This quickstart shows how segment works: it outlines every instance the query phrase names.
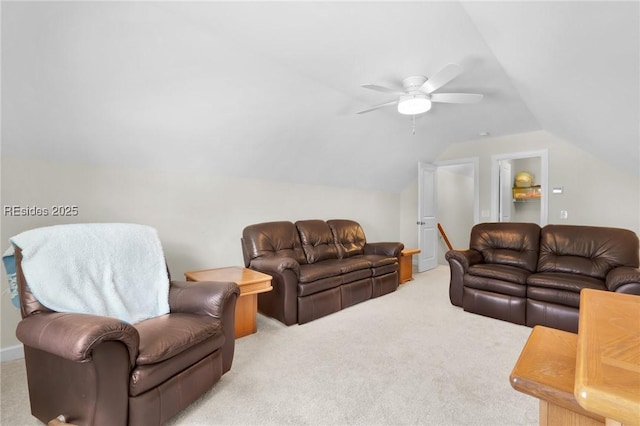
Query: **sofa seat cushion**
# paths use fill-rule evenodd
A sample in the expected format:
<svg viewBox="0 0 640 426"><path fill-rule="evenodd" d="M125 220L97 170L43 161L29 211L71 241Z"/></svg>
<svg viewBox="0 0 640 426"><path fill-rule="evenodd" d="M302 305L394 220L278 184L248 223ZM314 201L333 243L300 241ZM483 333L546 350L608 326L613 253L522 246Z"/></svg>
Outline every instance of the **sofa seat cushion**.
<svg viewBox="0 0 640 426"><path fill-rule="evenodd" d="M526 297L526 285L501 280L493 278L480 277L466 274L463 279L464 288L474 289L497 294L519 297L523 298Z"/></svg>
<svg viewBox="0 0 640 426"><path fill-rule="evenodd" d="M365 259L354 259L349 258L345 259L331 259L311 264L301 265L300 270L300 276L299 281L302 283L307 283L315 281L319 279L331 277L361 270L366 270L371 268L371 262Z"/></svg>
<svg viewBox="0 0 640 426"><path fill-rule="evenodd" d="M152 364L140 365L135 367L131 374L129 385L129 395L134 397L143 393L160 385L166 381L179 375L179 373L193 366L206 357L215 354L222 370L222 365L221 348L225 340L224 333L219 333L191 347L188 351L184 351L173 357L158 363Z"/></svg>
<svg viewBox="0 0 640 426"><path fill-rule="evenodd" d="M298 282L298 296L302 297L325 291L331 289L338 287L342 284L342 275L332 277L324 278L314 281L306 283Z"/></svg>
<svg viewBox="0 0 640 426"><path fill-rule="evenodd" d="M575 308L579 308L580 294L579 292L569 291L555 288L539 287L535 287L529 286L527 289L527 298L534 301L552 303L550 304L567 306Z"/></svg>
<svg viewBox="0 0 640 426"><path fill-rule="evenodd" d="M173 313L140 322L134 325L140 336L139 352L136 362L136 366L132 372L130 382L130 395L134 396L153 388L221 348L225 341L221 320L210 316L181 313Z"/></svg>
<svg viewBox="0 0 640 426"><path fill-rule="evenodd" d="M339 269L341 274L344 274L356 271L365 270L369 270L372 266L372 262L367 258L363 258L358 257L354 258L350 258L340 259L336 261L328 261L334 263Z"/></svg>
<svg viewBox="0 0 640 426"><path fill-rule="evenodd" d="M513 266L501 264L479 264L469 267L468 272L469 275L481 278L488 278L524 285L527 283L527 277L532 273L527 270Z"/></svg>
<svg viewBox="0 0 640 426"><path fill-rule="evenodd" d="M606 290L605 281L597 278L572 273L552 272L541 272L530 275L527 280L528 286L556 289L564 291L569 291L578 293L584 288L588 288L600 290Z"/></svg>
<svg viewBox="0 0 640 426"><path fill-rule="evenodd" d="M398 265L399 264L395 263L394 264L390 264L381 266L374 268L372 268L372 276L377 277L394 273L398 271Z"/></svg>
<svg viewBox="0 0 640 426"><path fill-rule="evenodd" d="M335 260L333 261L325 261L312 264L300 265L300 270L299 283L310 283L321 279L339 276L341 273L340 269L335 265Z"/></svg>
<svg viewBox="0 0 640 426"><path fill-rule="evenodd" d="M369 268L365 269L354 271L347 273L341 275L341 285L347 284L369 278L372 276L372 270Z"/></svg>
<svg viewBox="0 0 640 426"><path fill-rule="evenodd" d="M215 335L220 335L224 336L220 319L208 316L183 313L172 313L140 322L134 325L140 335L139 353L136 361L136 365L143 365L159 363L171 358Z"/></svg>
<svg viewBox="0 0 640 426"><path fill-rule="evenodd" d="M378 268L384 266L390 265L397 264L398 260L396 257L390 256L370 254L364 255L357 255L350 259L363 259L370 262L372 268Z"/></svg>

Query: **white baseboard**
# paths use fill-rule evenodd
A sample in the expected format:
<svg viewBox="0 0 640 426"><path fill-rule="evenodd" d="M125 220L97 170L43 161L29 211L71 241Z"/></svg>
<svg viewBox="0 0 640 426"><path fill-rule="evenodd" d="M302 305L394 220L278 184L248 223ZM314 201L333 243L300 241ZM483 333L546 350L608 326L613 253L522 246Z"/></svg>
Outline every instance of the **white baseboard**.
<svg viewBox="0 0 640 426"><path fill-rule="evenodd" d="M0 362L10 361L24 358L24 354L23 345L19 344L20 345L16 345L0 349Z"/></svg>

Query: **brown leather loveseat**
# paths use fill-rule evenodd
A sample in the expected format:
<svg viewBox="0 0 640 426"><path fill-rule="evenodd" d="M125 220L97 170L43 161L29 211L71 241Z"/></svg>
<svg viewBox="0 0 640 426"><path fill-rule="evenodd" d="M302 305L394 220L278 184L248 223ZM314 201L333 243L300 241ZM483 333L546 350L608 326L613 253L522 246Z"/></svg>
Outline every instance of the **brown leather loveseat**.
<svg viewBox="0 0 640 426"><path fill-rule="evenodd" d="M565 225L548 225L542 228L533 223L482 223L472 227L469 250L453 250L445 253L451 269L450 294L451 303L467 311L527 326L542 325L577 333L580 291L586 288L640 295L639 243L637 235L632 231L618 228Z"/></svg>
<svg viewBox="0 0 640 426"><path fill-rule="evenodd" d="M273 290L258 295L258 310L288 325L305 323L363 301L395 291L398 286L398 268L400 252L404 247L402 243L390 242L368 243L361 226L356 222L349 220L302 220L295 223L285 221L261 223L248 226L243 230L241 242L246 267L271 275Z"/></svg>

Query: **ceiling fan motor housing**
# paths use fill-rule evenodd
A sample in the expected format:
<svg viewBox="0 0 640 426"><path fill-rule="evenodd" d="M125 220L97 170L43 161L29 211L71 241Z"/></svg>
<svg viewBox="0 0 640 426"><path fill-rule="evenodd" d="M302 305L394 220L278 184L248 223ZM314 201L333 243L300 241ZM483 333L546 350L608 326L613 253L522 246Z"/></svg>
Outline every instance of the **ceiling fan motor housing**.
<svg viewBox="0 0 640 426"><path fill-rule="evenodd" d="M423 76L411 76L402 80L402 84L405 91L409 92L414 91L420 91L420 89L424 84L427 80L427 77Z"/></svg>

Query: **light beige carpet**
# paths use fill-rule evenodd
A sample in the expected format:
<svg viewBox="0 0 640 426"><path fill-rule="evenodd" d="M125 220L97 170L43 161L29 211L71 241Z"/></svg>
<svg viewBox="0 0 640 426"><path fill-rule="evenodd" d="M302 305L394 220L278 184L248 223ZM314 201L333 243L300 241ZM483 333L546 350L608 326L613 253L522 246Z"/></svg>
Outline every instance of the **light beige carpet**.
<svg viewBox="0 0 640 426"><path fill-rule="evenodd" d="M512 389L507 379L532 329L464 312L448 303L449 268L441 265L434 270L415 275L415 280L403 285L394 293L368 301L304 325L287 327L267 317L258 316L258 333L238 340L233 367L214 388L173 419L171 425L484 425L537 425L537 400ZM27 425L39 424L29 413L25 374L22 361L2 363L2 424Z"/></svg>

